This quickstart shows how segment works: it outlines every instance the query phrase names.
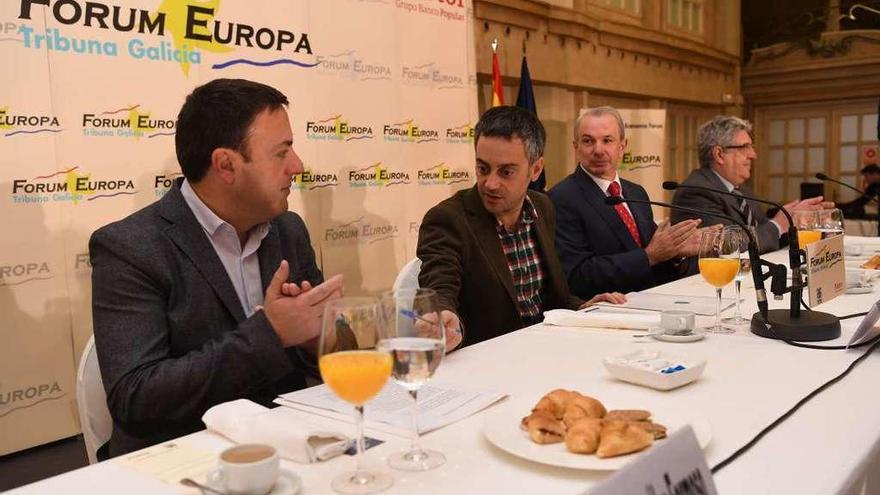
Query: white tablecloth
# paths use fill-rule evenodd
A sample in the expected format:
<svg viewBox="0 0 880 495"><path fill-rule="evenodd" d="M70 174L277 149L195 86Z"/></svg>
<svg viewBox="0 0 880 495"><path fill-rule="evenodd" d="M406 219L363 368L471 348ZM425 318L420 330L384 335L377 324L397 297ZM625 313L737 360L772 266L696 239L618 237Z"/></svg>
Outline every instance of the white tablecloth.
<svg viewBox="0 0 880 495"><path fill-rule="evenodd" d="M693 344L639 343L629 331L535 326L449 354L436 375L439 380L495 389L511 394L511 400L533 401L553 388L566 387L597 397L608 403L638 404L645 408L678 408L709 419L713 438L705 453L711 467L727 457L806 394L847 367L863 350L825 351L803 349L754 336L743 329L732 335L714 335ZM714 477L721 494L856 494L862 491L867 473L878 473L880 450L880 395L875 384L880 373L880 358L875 354L864 361L852 374L814 399L743 455ZM444 451L448 460L445 466L425 473L392 472L396 482L387 494L430 493L541 493L580 494L605 478L608 473L551 467L521 459L494 447L481 433L482 425L494 408L422 437L424 446ZM705 357L709 363L701 380L680 389L661 392L616 381L603 369L601 358L641 348L655 349L679 355ZM176 489L125 468L111 460L24 487L13 493L174 493ZM329 478L352 466L353 460L345 455L328 462L307 466L284 463L303 477L305 494L330 493ZM842 315L866 310L878 294L845 295L816 309ZM708 295L714 291L697 276L653 289L660 293ZM367 452L368 463L383 467L385 456L406 446L408 441L373 432L388 442ZM199 447L219 451L230 443L203 430L180 440ZM745 290L745 314L756 311L751 290ZM845 321L842 341L850 335L858 320ZM772 253L771 259L785 260L785 253ZM773 301L771 307L787 307L787 302ZM724 295L733 296L732 287ZM708 324L709 317L697 321Z"/></svg>

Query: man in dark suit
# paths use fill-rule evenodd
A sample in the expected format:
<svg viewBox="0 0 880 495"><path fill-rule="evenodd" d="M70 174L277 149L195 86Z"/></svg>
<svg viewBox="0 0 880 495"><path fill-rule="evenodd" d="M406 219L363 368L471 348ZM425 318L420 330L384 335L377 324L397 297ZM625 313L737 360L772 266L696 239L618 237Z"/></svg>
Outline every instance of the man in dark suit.
<svg viewBox="0 0 880 495"><path fill-rule="evenodd" d="M603 294L586 303L570 294L563 277L554 246L553 236L555 216L552 204L544 194L526 190L530 182L538 178L543 168L544 128L534 115L524 109L503 105L486 111L475 127L476 173L476 187L461 191L428 210L420 227L417 255L422 262L419 278L420 287L434 288L438 293L445 327L453 330L463 323L464 335L447 332L447 349L480 342L541 321L545 310L560 308L577 309L598 300L625 302L622 294Z"/></svg>
<svg viewBox="0 0 880 495"><path fill-rule="evenodd" d="M670 225L667 221L656 225L649 205L633 203L610 206L605 203L607 196L620 196L626 199L649 200L648 195L640 185L620 178L617 171L619 162L626 148L625 125L618 111L610 107L596 107L585 112L575 121L573 146L578 163L573 173L550 190L549 194L557 210L556 244L571 292L585 298L604 291L615 290L622 292L638 291L673 280L686 272L686 257L696 255L699 245L698 222L691 220Z"/></svg>
<svg viewBox="0 0 880 495"><path fill-rule="evenodd" d="M865 206L878 198L878 194L880 194L880 167L876 164L871 164L864 166L861 170L862 182L861 186L865 193L849 202L836 203L836 207L841 209L845 218L860 219L868 218L865 210Z"/></svg>
<svg viewBox="0 0 880 495"><path fill-rule="evenodd" d="M270 87L245 80L216 80L195 89L187 98L177 119L176 151L185 179L178 180L162 199L122 220L98 229L90 239L95 344L114 427L108 449L112 457L203 428L200 417L212 405L245 397L268 406L278 394L305 386L304 372L316 350L323 304L340 296L343 284L340 275L323 283L305 225L297 214L287 211L291 177L303 167L294 151L285 95Z"/></svg>
<svg viewBox="0 0 880 495"><path fill-rule="evenodd" d="M757 157L750 134L752 127L748 121L734 116L719 115L699 127L697 139L700 167L692 172L682 184L705 187L753 196L752 190L744 183L750 178L752 163ZM789 224L783 213L778 211L771 219L755 202L707 191L681 188L676 190L672 204L712 213L717 213L735 217L756 228L761 252L773 251L785 244L785 237ZM784 208L789 211L818 209L832 204L823 202L821 196L785 204ZM726 224L730 222L708 215L697 215L673 210L672 221L679 221L691 218L700 218L705 225Z"/></svg>

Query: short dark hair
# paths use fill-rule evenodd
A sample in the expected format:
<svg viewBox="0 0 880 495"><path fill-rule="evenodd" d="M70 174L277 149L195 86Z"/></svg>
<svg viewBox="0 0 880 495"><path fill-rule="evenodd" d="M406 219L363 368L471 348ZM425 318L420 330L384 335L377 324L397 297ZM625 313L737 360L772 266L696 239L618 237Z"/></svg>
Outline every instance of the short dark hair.
<svg viewBox="0 0 880 495"><path fill-rule="evenodd" d="M860 174L864 175L869 174L880 174L880 166L879 166L875 164L869 164L865 166L860 170Z"/></svg>
<svg viewBox="0 0 880 495"><path fill-rule="evenodd" d="M241 79L217 79L196 88L187 97L178 115L175 138L176 154L183 173L187 180L194 183L202 179L209 168L213 151L219 147L237 150L248 160L250 159L246 141L246 132L258 114L268 109L275 110L288 105L288 100L284 94L268 85Z"/></svg>
<svg viewBox="0 0 880 495"><path fill-rule="evenodd" d="M535 115L529 111L519 107L511 106L500 106L491 108L484 113L475 127L475 136L474 140L475 146L482 136L491 137L501 137L509 140L515 137L523 140L526 156L530 165L543 156L546 139L546 133L544 127Z"/></svg>

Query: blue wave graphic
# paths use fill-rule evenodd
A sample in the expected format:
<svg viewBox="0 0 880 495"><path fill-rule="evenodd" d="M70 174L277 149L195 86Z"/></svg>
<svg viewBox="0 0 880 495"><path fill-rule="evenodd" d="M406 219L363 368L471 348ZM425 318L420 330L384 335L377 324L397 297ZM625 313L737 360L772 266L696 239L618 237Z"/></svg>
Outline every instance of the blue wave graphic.
<svg viewBox="0 0 880 495"><path fill-rule="evenodd" d="M290 59L281 59L265 62L261 62L245 59L236 59L225 62L211 65L213 69L223 69L234 65L243 64L261 67L265 67L283 64L287 64L294 65L306 68L311 68L320 64L318 62L311 64L300 62Z"/></svg>
<svg viewBox="0 0 880 495"><path fill-rule="evenodd" d="M155 133L146 137L151 138L159 136L170 136L175 135L175 132L162 132L158 133Z"/></svg>
<svg viewBox="0 0 880 495"><path fill-rule="evenodd" d="M42 399L30 404L23 406L13 408L0 414L0 418L1 418L9 414L18 410L25 409L35 406L43 402L60 399L62 398L67 394L63 394L56 397L50 397Z"/></svg>
<svg viewBox="0 0 880 495"><path fill-rule="evenodd" d="M373 244L372 243L381 241L386 240L392 238L393 238L396 236L393 234L387 236L374 239L370 241L369 240L369 244Z"/></svg>
<svg viewBox="0 0 880 495"><path fill-rule="evenodd" d="M328 187L336 186L339 184L330 183L326 183L328 184L315 185L309 188L309 190L312 190L317 188L321 188Z"/></svg>
<svg viewBox="0 0 880 495"><path fill-rule="evenodd" d="M350 137L346 139L346 141L362 139L371 139L374 137L372 136L368 136L368 135L366 136Z"/></svg>
<svg viewBox="0 0 880 495"><path fill-rule="evenodd" d="M62 129L38 129L40 130L29 131L23 130L15 131L5 134L7 137L16 135L17 134L34 134L46 132L51 132L55 133L64 131Z"/></svg>
<svg viewBox="0 0 880 495"><path fill-rule="evenodd" d="M4 282L0 282L0 287L12 286L19 285L32 281L37 280L48 280L54 277L52 275L47 277L34 277L23 280L16 282L8 283Z"/></svg>
<svg viewBox="0 0 880 495"><path fill-rule="evenodd" d="M97 199L104 198L112 197L125 194L126 195L132 195L137 193L137 191L133 191L135 192L119 192L111 194L99 195L89 197L87 200L90 201Z"/></svg>
<svg viewBox="0 0 880 495"><path fill-rule="evenodd" d="M421 139L416 142L418 143L422 143L427 142L438 141L438 139L436 138L429 138L427 139Z"/></svg>

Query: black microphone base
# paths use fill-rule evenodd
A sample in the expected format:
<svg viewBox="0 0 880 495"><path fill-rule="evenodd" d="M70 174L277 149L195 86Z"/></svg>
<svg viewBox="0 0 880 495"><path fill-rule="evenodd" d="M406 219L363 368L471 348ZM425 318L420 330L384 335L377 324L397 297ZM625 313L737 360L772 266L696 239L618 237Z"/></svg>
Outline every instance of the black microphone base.
<svg viewBox="0 0 880 495"><path fill-rule="evenodd" d="M791 318L789 309L776 309L768 311L769 326L765 321L760 312L754 314L751 321L751 332L762 337L785 340L798 341L824 341L836 339L841 335L840 321L837 316L827 313L815 311L802 310L799 317Z"/></svg>

